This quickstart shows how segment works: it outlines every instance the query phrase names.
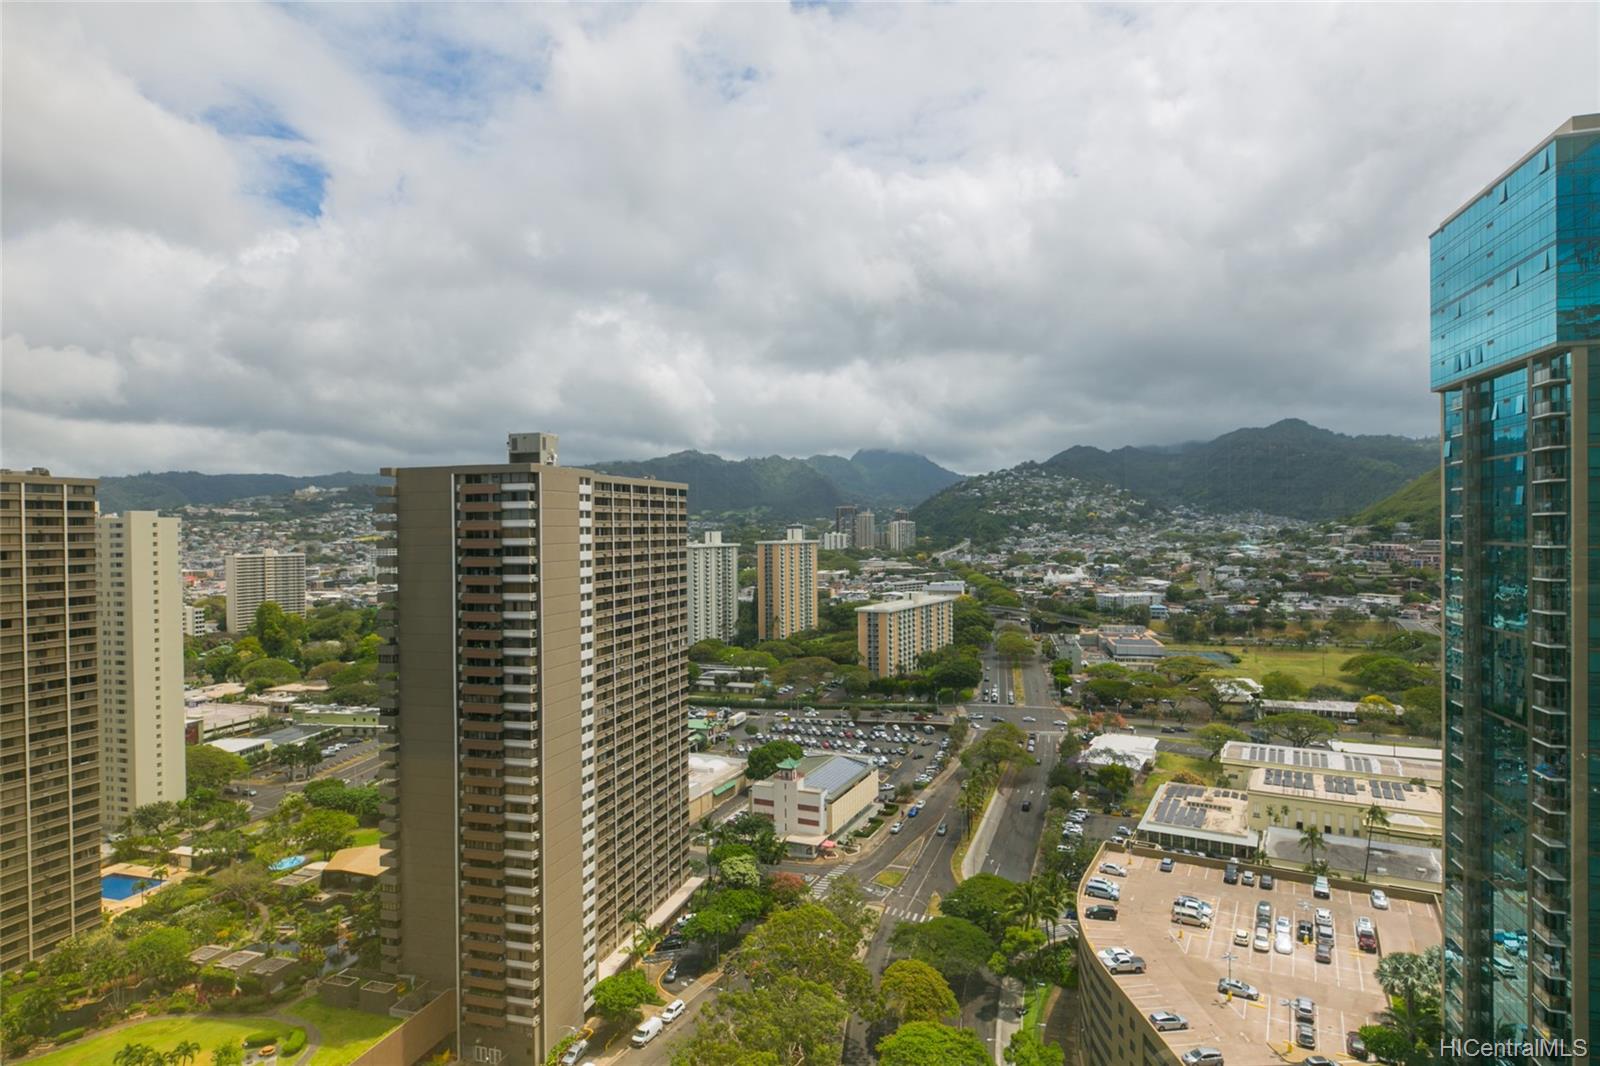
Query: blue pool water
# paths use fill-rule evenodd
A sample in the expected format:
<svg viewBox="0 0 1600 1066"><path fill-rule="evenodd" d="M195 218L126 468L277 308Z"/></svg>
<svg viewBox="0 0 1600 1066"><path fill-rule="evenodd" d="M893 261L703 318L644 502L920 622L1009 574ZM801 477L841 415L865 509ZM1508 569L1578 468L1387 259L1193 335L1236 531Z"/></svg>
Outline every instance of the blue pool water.
<svg viewBox="0 0 1600 1066"><path fill-rule="evenodd" d="M269 870L276 872L282 872L292 870L306 863L308 859L302 855L294 855L282 859L269 865Z"/></svg>
<svg viewBox="0 0 1600 1066"><path fill-rule="evenodd" d="M164 881L148 878L141 878L123 874L102 875L102 893L104 898L112 900L124 900L140 892L161 885Z"/></svg>

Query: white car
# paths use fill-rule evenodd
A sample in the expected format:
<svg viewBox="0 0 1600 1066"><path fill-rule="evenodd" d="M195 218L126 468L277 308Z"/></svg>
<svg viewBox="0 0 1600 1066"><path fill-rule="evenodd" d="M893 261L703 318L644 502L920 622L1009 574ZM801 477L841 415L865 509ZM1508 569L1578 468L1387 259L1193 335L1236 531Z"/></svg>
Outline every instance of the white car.
<svg viewBox="0 0 1600 1066"><path fill-rule="evenodd" d="M1111 862L1102 862L1098 868L1098 872L1120 877L1124 877L1128 876L1127 868Z"/></svg>
<svg viewBox="0 0 1600 1066"><path fill-rule="evenodd" d="M903 821L897 821L890 826L890 834L897 834L901 832L904 826Z"/></svg>
<svg viewBox="0 0 1600 1066"><path fill-rule="evenodd" d="M1037 718L1033 716L1025 716L1022 718L1022 722L1027 723L1033 723L1037 722Z"/></svg>
<svg viewBox="0 0 1600 1066"><path fill-rule="evenodd" d="M1275 951L1280 954L1292 954L1293 950L1293 942L1291 934L1287 932L1278 932L1275 938L1274 945Z"/></svg>
<svg viewBox="0 0 1600 1066"><path fill-rule="evenodd" d="M1385 892L1381 889L1376 888L1371 891L1370 896L1371 904L1375 909L1384 910L1389 909L1389 900Z"/></svg>
<svg viewBox="0 0 1600 1066"><path fill-rule="evenodd" d="M684 1013L686 1009L686 1003L681 999L676 999L664 1008L660 1016L665 1024L674 1021Z"/></svg>
<svg viewBox="0 0 1600 1066"><path fill-rule="evenodd" d="M1253 949L1258 952L1268 952L1271 946L1269 930L1264 926L1256 928L1253 940Z"/></svg>
<svg viewBox="0 0 1600 1066"><path fill-rule="evenodd" d="M1287 916L1281 915L1276 919L1275 926L1275 932L1278 934L1291 934L1293 930L1291 919Z"/></svg>
<svg viewBox="0 0 1600 1066"><path fill-rule="evenodd" d="M1249 947L1251 940L1251 934L1245 929L1240 928L1235 931L1233 942L1234 946L1242 946Z"/></svg>

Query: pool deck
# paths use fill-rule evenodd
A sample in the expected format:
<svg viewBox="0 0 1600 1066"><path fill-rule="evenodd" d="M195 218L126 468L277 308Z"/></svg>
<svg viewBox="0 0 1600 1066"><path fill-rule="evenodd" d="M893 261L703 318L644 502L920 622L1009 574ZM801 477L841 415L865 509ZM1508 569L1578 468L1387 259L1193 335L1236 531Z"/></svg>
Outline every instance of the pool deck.
<svg viewBox="0 0 1600 1066"><path fill-rule="evenodd" d="M191 871L174 866L165 870L160 879L162 883L146 889L121 900L114 900L102 897L102 910L105 915L112 916L142 905L146 897L184 879ZM115 863L102 867L101 876L120 875L143 879L157 879L155 867L134 863Z"/></svg>

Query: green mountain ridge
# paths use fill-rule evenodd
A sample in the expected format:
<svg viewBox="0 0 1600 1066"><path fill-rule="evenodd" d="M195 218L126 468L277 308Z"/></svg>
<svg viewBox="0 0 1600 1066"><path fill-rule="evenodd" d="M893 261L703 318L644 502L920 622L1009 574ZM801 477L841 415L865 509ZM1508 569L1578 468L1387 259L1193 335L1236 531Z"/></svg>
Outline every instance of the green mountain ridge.
<svg viewBox="0 0 1600 1066"><path fill-rule="evenodd" d="M100 478L97 496L103 513L118 513L128 510L174 510L189 505L218 505L249 497L281 495L305 487L344 488L388 483L377 474L345 471L329 474L303 477L277 474L204 474L194 471L166 471Z"/></svg>
<svg viewBox="0 0 1600 1066"><path fill-rule="evenodd" d="M874 508L910 507L962 478L919 455L876 450L859 450L849 459L825 454L802 459L773 456L728 460L716 455L689 450L649 460L599 462L591 464L594 469L624 475L688 483L690 513L705 514L759 510L781 520L810 518L829 514L840 504L852 503Z"/></svg>
<svg viewBox="0 0 1600 1066"><path fill-rule="evenodd" d="M1076 515L1081 522L1096 513L1066 500L1088 490L1112 488L1153 507L1165 509L1184 506L1219 514L1253 512L1312 520L1340 518L1380 501L1437 464L1437 441L1383 435L1351 436L1316 427L1297 419L1285 419L1269 426L1236 430L1209 441L1156 448L1125 447L1109 451L1080 444L1040 462L1031 462L963 481L920 504L913 515L922 531L942 540L974 535L988 541L1024 526L1023 517Z"/></svg>
<svg viewBox="0 0 1600 1066"><path fill-rule="evenodd" d="M1349 520L1352 524L1367 525L1390 524L1397 522L1409 522L1417 535L1429 538L1439 537L1441 527L1441 468L1436 465L1392 494L1351 516Z"/></svg>

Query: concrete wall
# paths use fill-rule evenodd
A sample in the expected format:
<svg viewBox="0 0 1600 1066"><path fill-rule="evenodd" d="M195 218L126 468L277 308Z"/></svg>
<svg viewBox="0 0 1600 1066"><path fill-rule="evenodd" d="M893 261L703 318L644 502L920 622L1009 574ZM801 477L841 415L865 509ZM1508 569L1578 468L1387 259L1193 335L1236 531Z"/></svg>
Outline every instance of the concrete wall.
<svg viewBox="0 0 1600 1066"><path fill-rule="evenodd" d="M413 1066L453 1032L455 1017L453 992L439 995L353 1061L350 1066ZM464 1062L473 1062L471 1048L462 1048Z"/></svg>

